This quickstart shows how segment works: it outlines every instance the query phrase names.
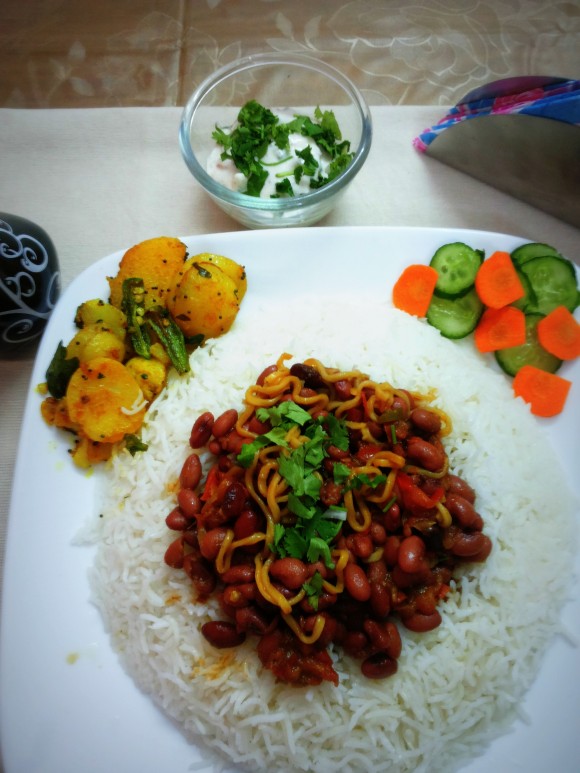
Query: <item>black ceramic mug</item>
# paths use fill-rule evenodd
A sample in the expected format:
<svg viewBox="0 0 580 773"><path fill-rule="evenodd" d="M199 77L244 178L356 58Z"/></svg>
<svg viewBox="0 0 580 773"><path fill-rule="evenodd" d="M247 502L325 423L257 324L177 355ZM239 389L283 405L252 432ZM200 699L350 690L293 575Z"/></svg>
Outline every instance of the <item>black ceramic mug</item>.
<svg viewBox="0 0 580 773"><path fill-rule="evenodd" d="M0 357L11 358L27 354L38 341L60 294L60 277L58 259L54 244L46 232L39 226L26 218L0 212Z"/></svg>

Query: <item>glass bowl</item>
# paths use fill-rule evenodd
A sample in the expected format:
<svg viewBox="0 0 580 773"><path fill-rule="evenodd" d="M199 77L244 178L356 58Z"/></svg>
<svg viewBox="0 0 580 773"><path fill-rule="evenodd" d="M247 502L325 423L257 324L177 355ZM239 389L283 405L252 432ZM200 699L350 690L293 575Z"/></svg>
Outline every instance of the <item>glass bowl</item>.
<svg viewBox="0 0 580 773"><path fill-rule="evenodd" d="M333 208L363 166L371 146L372 126L369 108L360 92L351 81L333 67L310 57L292 54L260 54L246 57L217 70L195 90L183 110L179 134L182 155L194 178L221 209L241 224L250 228L266 228L306 226L317 222ZM350 141L350 150L355 157L341 174L323 186L301 195L279 198L261 198L232 190L213 179L206 170L207 159L216 145L211 134L217 126L233 126L240 109L250 99L272 110L290 108L294 111L312 117L316 107L334 112L343 138Z"/></svg>

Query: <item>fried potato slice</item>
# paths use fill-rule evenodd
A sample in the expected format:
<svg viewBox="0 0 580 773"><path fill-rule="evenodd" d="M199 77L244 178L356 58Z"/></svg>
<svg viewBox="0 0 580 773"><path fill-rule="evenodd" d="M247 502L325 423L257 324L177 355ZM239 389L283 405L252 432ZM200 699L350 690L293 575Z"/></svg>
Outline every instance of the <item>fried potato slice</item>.
<svg viewBox="0 0 580 773"><path fill-rule="evenodd" d="M128 278L142 278L145 287L144 304L145 311L157 306L165 306L168 298L173 292L178 276L178 272L182 270L186 255L186 247L179 239L172 237L157 237L139 243L128 250L120 261L119 270L115 277L108 277L110 292L110 301L113 306L121 308L123 281Z"/></svg>
<svg viewBox="0 0 580 773"><path fill-rule="evenodd" d="M185 269L168 304L169 311L186 336L201 334L206 338L218 337L229 330L238 312L246 290L246 276L244 268L226 257L208 254L201 254L189 259L185 265Z"/></svg>
<svg viewBox="0 0 580 773"><path fill-rule="evenodd" d="M99 357L108 357L122 362L126 351L124 342L111 331L102 329L99 324L90 324L82 328L71 340L67 346L67 359L77 357L81 363Z"/></svg>
<svg viewBox="0 0 580 773"><path fill-rule="evenodd" d="M78 306L75 317L75 324L81 329L91 325L99 326L103 330L111 332L121 340L125 340L127 329L127 319L125 314L118 308L100 299L93 299L84 302Z"/></svg>
<svg viewBox="0 0 580 773"><path fill-rule="evenodd" d="M140 388L135 379L123 364L113 359L105 357L98 357L87 362L83 362L73 374L69 382L66 395L66 403L71 421L79 425L86 436L92 440L107 443L114 443L123 439L126 434L134 434L141 428L147 405Z"/></svg>
<svg viewBox="0 0 580 773"><path fill-rule="evenodd" d="M160 393L166 384L167 372L165 365L158 360L154 359L146 359L142 357L133 357L124 364L139 385L146 400L151 401Z"/></svg>

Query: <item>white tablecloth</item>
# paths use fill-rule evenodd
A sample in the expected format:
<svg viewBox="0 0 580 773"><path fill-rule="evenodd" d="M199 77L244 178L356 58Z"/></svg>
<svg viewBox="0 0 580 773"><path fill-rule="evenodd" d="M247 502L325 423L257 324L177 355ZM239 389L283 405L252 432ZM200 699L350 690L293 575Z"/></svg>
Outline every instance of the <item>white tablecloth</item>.
<svg viewBox="0 0 580 773"><path fill-rule="evenodd" d="M21 215L38 223L51 235L59 255L64 287L94 260L158 234L180 236L237 230L241 227L220 211L194 182L180 156L177 138L180 108L114 108L89 110L0 110L0 211ZM554 244L572 259L580 260L579 230L454 170L415 151L410 142L423 129L445 115L445 107L374 107L374 141L367 163L339 205L320 226L367 225L462 227L498 231ZM0 362L0 560L3 564L13 468L17 449L21 419L28 392L35 387L29 383L32 359Z"/></svg>

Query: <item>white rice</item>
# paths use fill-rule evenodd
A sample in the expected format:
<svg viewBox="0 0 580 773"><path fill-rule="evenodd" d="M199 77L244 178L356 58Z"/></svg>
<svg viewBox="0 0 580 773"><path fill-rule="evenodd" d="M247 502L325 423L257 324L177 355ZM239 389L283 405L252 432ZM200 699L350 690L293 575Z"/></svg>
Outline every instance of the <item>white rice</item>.
<svg viewBox="0 0 580 773"><path fill-rule="evenodd" d="M125 451L114 459L103 493L102 533L91 580L95 599L126 670L197 746L219 752L243 771L306 771L354 773L393 771L453 771L482 750L514 722L522 696L535 678L541 658L559 625L560 600L564 600L572 566L575 503L546 439L524 404L514 399L506 379L487 366L472 348L448 342L429 326L380 303L353 304L337 298L323 304L313 301L288 304L281 310L262 304L259 316L241 314L230 332L191 355L192 377L173 379L150 413L143 434L150 450L132 457ZM362 370L374 378L417 391L437 390L437 403L451 415L455 429L446 444L453 470L464 476L478 492L477 507L495 547L486 564L465 570L459 586L441 608L443 624L432 633L417 635L401 629L403 648L397 675L385 681L366 680L360 673L360 663L334 651L340 687L327 684L305 690L278 684L271 673L261 668L253 640L234 650L215 651L198 632L206 619L220 616L215 604L196 604L187 578L163 564L164 549L174 537L164 524L165 515L175 506L175 496L167 489L175 480L188 451L188 437L195 417L207 409L216 413L241 404L246 387L284 351L299 360L312 355L328 366ZM548 559L554 553L564 558L558 564Z"/></svg>

